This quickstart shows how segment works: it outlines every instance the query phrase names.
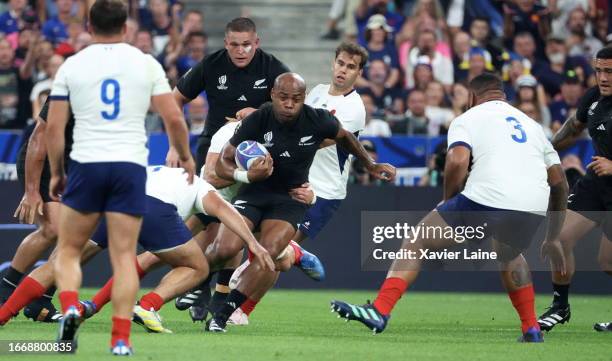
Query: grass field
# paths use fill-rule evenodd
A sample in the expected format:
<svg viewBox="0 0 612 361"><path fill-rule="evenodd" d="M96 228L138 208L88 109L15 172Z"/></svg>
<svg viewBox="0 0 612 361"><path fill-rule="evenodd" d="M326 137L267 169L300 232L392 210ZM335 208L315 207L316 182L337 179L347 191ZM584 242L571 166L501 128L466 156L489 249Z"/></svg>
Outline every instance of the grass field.
<svg viewBox="0 0 612 361"><path fill-rule="evenodd" d="M514 342L519 335L519 322L505 294L412 293L405 296L400 302L386 331L375 336L358 322L345 323L329 311L329 302L333 297L358 303L374 296L375 292L329 291L275 291L270 293L253 314L250 325L245 327L230 326L227 334L210 334L202 332L202 324L193 324L186 313L177 311L171 302L161 311L165 326L173 330L175 334L147 334L139 325L133 325L132 342L135 348L134 360L242 360L246 361L267 360L446 360L601 360L612 361L612 334L600 334L592 330L593 321L612 320L612 304L610 297L573 296L571 300L573 315L571 322L546 335L544 344L521 344ZM76 356L23 355L13 356L0 355L1 360L34 360L66 358L84 360L109 359L110 306L100 314L87 321L80 330L79 348ZM34 323L20 316L4 327L0 328L0 340L51 340L55 337L56 325ZM544 308L549 300L549 295L540 295L538 302L538 312Z"/></svg>

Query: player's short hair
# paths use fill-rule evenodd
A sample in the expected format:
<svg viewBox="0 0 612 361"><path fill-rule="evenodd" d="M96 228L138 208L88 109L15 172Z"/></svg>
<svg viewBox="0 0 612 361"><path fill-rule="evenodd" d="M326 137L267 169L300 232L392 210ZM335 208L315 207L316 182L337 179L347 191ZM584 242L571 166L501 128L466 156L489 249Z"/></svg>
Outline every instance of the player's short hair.
<svg viewBox="0 0 612 361"><path fill-rule="evenodd" d="M598 59L612 59L612 46L609 45L602 48L596 53L595 58Z"/></svg>
<svg viewBox="0 0 612 361"><path fill-rule="evenodd" d="M225 31L226 35L229 32L256 32L256 26L254 22L249 18L243 17L239 17L232 20L226 25Z"/></svg>
<svg viewBox="0 0 612 361"><path fill-rule="evenodd" d="M342 52L346 52L348 54L352 56L360 56L359 69L363 69L368 60L369 55L367 50L363 47L357 44L349 42L343 42L336 48L335 55L336 59Z"/></svg>
<svg viewBox="0 0 612 361"><path fill-rule="evenodd" d="M127 6L125 2L121 0L96 0L92 6L89 13L89 20L94 32L94 33L102 35L113 35L121 33L122 30L127 20L128 15Z"/></svg>
<svg viewBox="0 0 612 361"><path fill-rule="evenodd" d="M494 91L504 92L503 83L502 79L494 73L486 72L477 76L469 82L468 89L472 92L477 96L481 96L487 92Z"/></svg>

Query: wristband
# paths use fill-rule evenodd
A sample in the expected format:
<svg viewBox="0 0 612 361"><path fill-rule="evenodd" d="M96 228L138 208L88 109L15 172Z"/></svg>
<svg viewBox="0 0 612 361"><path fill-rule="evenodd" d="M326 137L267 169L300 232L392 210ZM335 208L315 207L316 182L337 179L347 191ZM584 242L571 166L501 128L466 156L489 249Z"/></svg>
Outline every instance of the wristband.
<svg viewBox="0 0 612 361"><path fill-rule="evenodd" d="M237 168L234 171L233 176L234 180L244 183L250 183L249 179L248 178L248 172L244 170L241 170Z"/></svg>

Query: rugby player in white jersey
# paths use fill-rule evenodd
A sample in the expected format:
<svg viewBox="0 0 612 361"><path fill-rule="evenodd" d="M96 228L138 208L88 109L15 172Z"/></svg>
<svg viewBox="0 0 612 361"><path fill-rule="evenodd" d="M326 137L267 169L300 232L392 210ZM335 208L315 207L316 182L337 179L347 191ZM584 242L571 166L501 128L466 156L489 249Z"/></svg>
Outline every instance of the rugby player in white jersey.
<svg viewBox="0 0 612 361"><path fill-rule="evenodd" d="M493 244L499 260L502 282L520 318L522 334L519 340L525 342L543 342L543 337L536 319L534 306L535 298L528 265L522 253L529 245L546 212L550 211L550 222L542 248L543 254L548 255L560 269L564 269L564 260L560 242L556 239L564 219L568 186L557 154L543 132L539 124L506 102L501 79L493 74L485 73L473 79L469 84L471 109L451 122L448 137L449 145L445 170L444 203L425 217L418 225L442 229L446 227L487 225L482 236L493 236ZM415 281L421 267L422 257L405 257L394 261L374 303L360 306L332 300L332 310L348 320L358 320L376 333L383 331L387 325L391 311L406 289ZM441 235L441 231L429 236L421 234L403 241L402 250L416 252L448 248L457 244L454 238Z"/></svg>
<svg viewBox="0 0 612 361"><path fill-rule="evenodd" d="M145 188L148 151L146 145L147 139L144 127L144 118L151 104L160 112L171 142L180 155L181 164L192 181L195 167L189 150L188 133L182 113L173 98L164 70L154 58L123 42L127 16L127 5L121 0L97 0L89 11L89 29L93 36L93 44L70 58L61 66L55 78L50 97L51 101L46 139L51 172L50 195L53 200L62 200L55 275L64 316L60 325L58 340L72 343L71 351L76 349L76 332L83 317L78 310L78 290L82 279L80 265L81 252L103 213L108 223L109 251L114 275L118 281L113 288L112 298L114 306L111 351L115 354L131 354L129 339L132 310L139 284L134 260L138 235L146 206ZM70 106L75 116L74 139L68 177L63 163L64 131L69 115Z"/></svg>

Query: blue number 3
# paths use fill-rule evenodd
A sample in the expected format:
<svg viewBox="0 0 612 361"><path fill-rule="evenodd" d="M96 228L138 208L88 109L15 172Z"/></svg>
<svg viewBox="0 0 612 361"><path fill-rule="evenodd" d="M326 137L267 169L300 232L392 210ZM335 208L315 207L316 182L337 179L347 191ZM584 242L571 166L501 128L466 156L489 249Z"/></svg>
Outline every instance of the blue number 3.
<svg viewBox="0 0 612 361"><path fill-rule="evenodd" d="M120 110L120 86L117 80L113 79L107 79L102 82L101 89L101 99L103 103L109 105L113 105L112 112L104 111L101 112L102 117L107 120L114 120L118 117ZM109 99L109 86L110 88L111 97Z"/></svg>
<svg viewBox="0 0 612 361"><path fill-rule="evenodd" d="M520 131L520 136L514 135L516 134L512 134L512 139L517 142L520 143L525 143L527 140L527 136L519 121L516 118L512 117L507 117L506 120L507 122L514 123L514 129L516 129Z"/></svg>

